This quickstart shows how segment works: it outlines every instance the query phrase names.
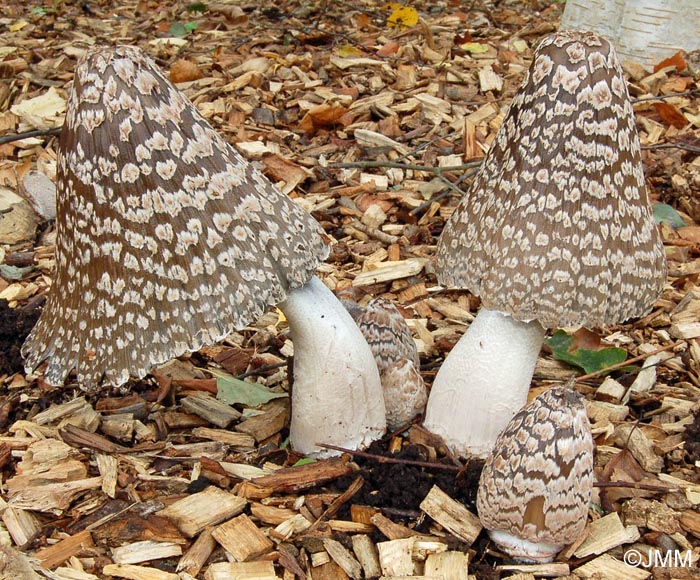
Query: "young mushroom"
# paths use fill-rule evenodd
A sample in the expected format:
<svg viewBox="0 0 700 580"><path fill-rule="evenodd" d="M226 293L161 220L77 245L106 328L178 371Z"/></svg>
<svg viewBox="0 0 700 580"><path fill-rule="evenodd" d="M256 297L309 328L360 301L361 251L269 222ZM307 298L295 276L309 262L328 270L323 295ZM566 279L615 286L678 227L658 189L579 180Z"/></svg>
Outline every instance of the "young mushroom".
<svg viewBox="0 0 700 580"><path fill-rule="evenodd" d="M574 542L584 532L593 486L594 444L582 396L568 388L556 387L545 391L515 415L500 434L481 474L477 495L477 508L480 520L497 546L514 559L524 562L550 562L563 547Z"/></svg>
<svg viewBox="0 0 700 580"><path fill-rule="evenodd" d="M435 379L427 406L425 428L441 436L455 453L486 456L502 428L525 402L546 327L613 324L646 314L662 291L666 270L664 252L647 197L634 115L621 69L613 48L603 39L591 33L560 32L545 38L534 52L532 64L469 191L447 223L438 242L435 265L439 281L445 286L467 289L481 298L481 309L471 326L450 352Z"/></svg>
<svg viewBox="0 0 700 580"><path fill-rule="evenodd" d="M428 397L427 389L419 372L420 360L416 346L405 319L393 303L387 299L377 298L372 300L363 308L347 299L343 301L356 322L370 347L374 356L380 375L384 396L388 429L392 431L404 426L423 411Z"/></svg>
<svg viewBox="0 0 700 580"><path fill-rule="evenodd" d="M58 148L58 174L56 275L40 319L22 349L29 371L46 359L45 382L59 386L73 369L82 388L93 388L102 383L116 387L175 357L216 342L258 318L269 305L279 304L290 322L296 348L293 405L297 405L292 427L292 444L303 453L318 451L317 441L350 447L380 438L386 427L378 372L369 347L342 305L313 273L328 253L320 224L276 188L216 133L192 104L139 48L123 46L92 50L78 63ZM314 428L300 431L300 420ZM319 338L325 342L324 351L317 348Z"/></svg>

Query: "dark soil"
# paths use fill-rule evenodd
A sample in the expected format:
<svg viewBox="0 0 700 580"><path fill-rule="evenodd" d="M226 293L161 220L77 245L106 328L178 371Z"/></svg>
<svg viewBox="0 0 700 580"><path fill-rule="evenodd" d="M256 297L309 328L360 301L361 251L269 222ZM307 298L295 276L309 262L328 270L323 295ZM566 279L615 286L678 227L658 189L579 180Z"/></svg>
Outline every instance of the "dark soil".
<svg viewBox="0 0 700 580"><path fill-rule="evenodd" d="M404 464L386 463L358 456L354 460L360 467L365 484L352 499L351 503L379 507L400 518L405 514L403 519L409 518L414 511L417 516L420 512L419 506L432 487L436 485L454 499L463 503L470 509L474 510L478 480L483 464L479 462L469 464L461 472L450 469L430 468ZM399 453L391 454L387 451L387 440L382 440L372 444L368 450L371 454L412 461L430 462L428 456L419 445L405 445ZM338 486L345 489L356 475L352 475L345 480L338 480ZM446 458L437 462L450 465Z"/></svg>
<svg viewBox="0 0 700 580"><path fill-rule="evenodd" d="M23 362L20 352L22 344L36 322L41 311L37 304L30 303L22 308L10 308L7 301L0 299L0 374L12 374L23 370Z"/></svg>

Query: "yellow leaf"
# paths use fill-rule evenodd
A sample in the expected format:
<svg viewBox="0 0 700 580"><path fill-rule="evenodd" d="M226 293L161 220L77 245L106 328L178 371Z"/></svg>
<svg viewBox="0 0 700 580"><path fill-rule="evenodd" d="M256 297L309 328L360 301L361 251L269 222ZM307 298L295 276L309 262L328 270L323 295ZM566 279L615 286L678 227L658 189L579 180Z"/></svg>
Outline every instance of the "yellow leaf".
<svg viewBox="0 0 700 580"><path fill-rule="evenodd" d="M488 45L472 42L466 42L468 43L461 44L460 47L468 52L474 54L478 54L488 52L489 48Z"/></svg>
<svg viewBox="0 0 700 580"><path fill-rule="evenodd" d="M363 51L358 48L351 45L345 45L339 46L338 53L340 57L347 58L359 57L364 56Z"/></svg>
<svg viewBox="0 0 700 580"><path fill-rule="evenodd" d="M282 310L276 307L275 309L278 315L278 319L275 325L276 326L278 326L287 322L286 316L284 314Z"/></svg>
<svg viewBox="0 0 700 580"><path fill-rule="evenodd" d="M391 6L393 10L392 14L387 18L387 24L391 27L399 27L397 28L411 27L417 24L419 20L419 17L417 11L411 7L394 4L389 6Z"/></svg>
<svg viewBox="0 0 700 580"><path fill-rule="evenodd" d="M20 30L25 27L28 23L26 20L20 20L12 24L8 27L11 32L15 32Z"/></svg>

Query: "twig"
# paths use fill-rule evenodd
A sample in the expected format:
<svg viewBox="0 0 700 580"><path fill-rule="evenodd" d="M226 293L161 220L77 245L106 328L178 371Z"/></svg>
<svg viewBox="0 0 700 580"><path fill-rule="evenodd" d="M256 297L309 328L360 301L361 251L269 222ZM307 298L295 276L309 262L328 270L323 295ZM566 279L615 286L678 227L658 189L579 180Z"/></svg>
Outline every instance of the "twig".
<svg viewBox="0 0 700 580"><path fill-rule="evenodd" d="M59 135L62 130L62 126L57 128L33 130L13 135L7 135L0 137L0 145L21 140L27 138L45 136L50 136Z"/></svg>
<svg viewBox="0 0 700 580"><path fill-rule="evenodd" d="M700 147L686 143L667 143L663 144L647 145L641 146L641 149L645 150L649 150L670 149L674 148L686 150L691 152L700 153Z"/></svg>
<svg viewBox="0 0 700 580"><path fill-rule="evenodd" d="M649 353L643 354L605 368L576 378L575 382L579 383L589 379L594 378L602 373L611 371L645 359L653 355L666 351L671 350L683 344L686 341L677 341L677 342L658 349Z"/></svg>
<svg viewBox="0 0 700 580"><path fill-rule="evenodd" d="M287 366L287 360L282 362L268 365L263 365L253 370L247 371L236 376L237 379L243 379L250 376L258 376L263 374L268 371L278 369Z"/></svg>
<svg viewBox="0 0 700 580"><path fill-rule="evenodd" d="M379 463L400 464L426 468L431 469L438 469L456 472L464 471L464 467L446 464L394 458L349 449L322 443L315 444L320 447L341 452L356 457L360 457L372 460ZM622 481L611 481L609 482L594 482L592 486L603 488L617 487L620 488L629 488L661 492L679 491L677 488L632 482Z"/></svg>
<svg viewBox="0 0 700 580"><path fill-rule="evenodd" d="M657 96L643 97L635 99L631 99L633 104L650 101L660 101L676 97L681 97L699 95L700 91L699 89L695 89L689 91L677 93L672 93L664 95Z"/></svg>
<svg viewBox="0 0 700 580"><path fill-rule="evenodd" d="M327 166L333 168L395 168L408 170L423 171L429 172L439 175L447 172L462 171L478 167L481 163L481 161L470 162L462 165L441 167L385 161L358 161L356 162L332 163Z"/></svg>
<svg viewBox="0 0 700 580"><path fill-rule="evenodd" d="M611 481L609 482L594 482L594 486L600 488L629 488L634 489L668 493L669 492L676 492L681 490L677 487L660 486L635 482L621 481Z"/></svg>
<svg viewBox="0 0 700 580"><path fill-rule="evenodd" d="M317 446L359 457L370 459L379 463L399 464L436 469L442 469L456 472L464 469L457 466L445 464L413 460L409 460L389 457L358 451L348 449L328 444L321 443L317 443Z"/></svg>

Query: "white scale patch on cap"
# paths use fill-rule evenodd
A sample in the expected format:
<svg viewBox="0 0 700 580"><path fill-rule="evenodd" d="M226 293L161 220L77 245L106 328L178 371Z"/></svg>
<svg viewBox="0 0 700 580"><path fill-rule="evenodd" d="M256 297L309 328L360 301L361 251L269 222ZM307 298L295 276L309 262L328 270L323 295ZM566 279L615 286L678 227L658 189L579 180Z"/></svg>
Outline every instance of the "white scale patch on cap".
<svg viewBox="0 0 700 580"><path fill-rule="evenodd" d="M664 252L647 197L634 115L619 62L610 43L590 33L560 32L544 39L535 51L532 64L473 183L445 227L436 251L436 271L442 284L467 289L481 297L483 306L525 321L537 319L546 327L611 324L646 314L660 294L667 277Z"/></svg>
<svg viewBox="0 0 700 580"><path fill-rule="evenodd" d="M282 301L289 290L305 284L328 253L319 224L252 167L214 131L193 106L144 53L135 47L100 48L87 54L77 66L58 152L57 236L56 275L43 314L22 348L29 370L46 360L45 381L59 386L75 368L80 385L89 389L103 382L117 387L131 376L141 377L156 365L220 339L259 317L269 305Z"/></svg>

